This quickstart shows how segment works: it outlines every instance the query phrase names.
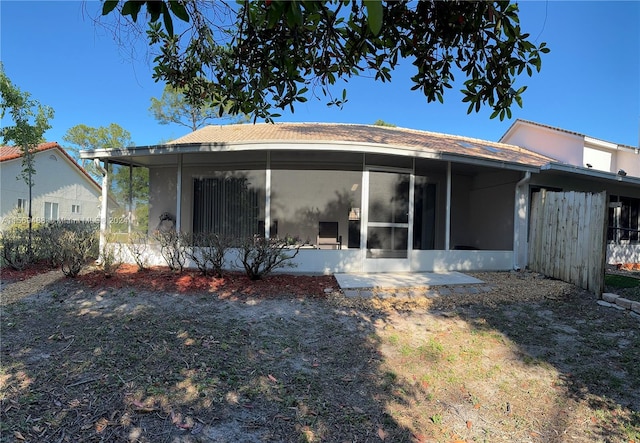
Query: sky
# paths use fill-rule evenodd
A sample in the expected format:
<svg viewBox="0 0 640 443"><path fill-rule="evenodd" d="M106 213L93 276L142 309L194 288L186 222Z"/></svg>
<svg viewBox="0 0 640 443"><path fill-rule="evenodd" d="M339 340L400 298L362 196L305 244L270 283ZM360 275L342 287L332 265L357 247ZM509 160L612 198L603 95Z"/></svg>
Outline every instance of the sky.
<svg viewBox="0 0 640 443"><path fill-rule="evenodd" d="M346 86L349 101L342 109L327 107L325 101L312 98L306 103L298 104L294 113L285 112L278 122L327 122L371 124L380 119L401 127L472 137L497 142L517 117L577 132L615 143L638 147L640 136L640 1L592 1L588 2L526 1L519 3L521 25L535 43L546 42L551 52L543 56L541 72L529 77L524 74L518 80L517 87L527 85L522 108L514 106L512 120L489 119L491 111L487 108L478 113L467 114L467 105L463 103L459 85L445 94L445 103L427 103L420 91L411 91L412 66L407 62L394 73L391 83L382 84L367 78L353 79L335 89L337 95ZM130 132L135 146L151 145L179 137L190 131L178 125L160 125L149 113L150 97L161 97L163 85L152 80L152 58L145 39L116 43L113 33L93 22L103 3L95 1L22 1L0 0L0 56L5 72L15 85L55 111L52 127L45 135L46 141L56 141L64 146L63 137L68 129L79 124L97 127L116 123Z"/></svg>

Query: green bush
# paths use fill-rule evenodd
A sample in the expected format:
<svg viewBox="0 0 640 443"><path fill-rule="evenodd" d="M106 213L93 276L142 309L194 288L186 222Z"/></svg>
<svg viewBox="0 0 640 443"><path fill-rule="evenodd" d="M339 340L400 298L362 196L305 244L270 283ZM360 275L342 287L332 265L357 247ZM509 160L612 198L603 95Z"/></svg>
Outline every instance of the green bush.
<svg viewBox="0 0 640 443"><path fill-rule="evenodd" d="M33 244L34 254L37 260L45 260L50 266L55 267L61 266L62 262L62 256L61 239L64 234L69 228L66 223L56 222L49 222L35 227L33 234Z"/></svg>
<svg viewBox="0 0 640 443"><path fill-rule="evenodd" d="M62 257L61 267L64 274L69 277L73 277L77 276L90 259L97 259L99 252L99 240L98 231L94 224L76 223L65 224L66 228L59 239L59 243Z"/></svg>
<svg viewBox="0 0 640 443"><path fill-rule="evenodd" d="M2 266L8 266L16 270L23 270L25 266L31 262L32 260L29 253L28 240L28 230L23 228L18 228L14 227L1 232L0 235L0 243L2 262Z"/></svg>

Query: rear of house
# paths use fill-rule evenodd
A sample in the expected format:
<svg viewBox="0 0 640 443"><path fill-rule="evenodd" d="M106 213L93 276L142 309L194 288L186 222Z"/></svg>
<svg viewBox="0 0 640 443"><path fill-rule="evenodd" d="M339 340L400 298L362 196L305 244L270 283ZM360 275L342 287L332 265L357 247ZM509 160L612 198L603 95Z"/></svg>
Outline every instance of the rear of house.
<svg viewBox="0 0 640 443"><path fill-rule="evenodd" d="M147 168L149 173L148 234L154 231L163 219L171 220L176 230L189 233L214 232L238 238L256 235L282 238L301 250L296 259L297 272L355 272L475 270L504 270L526 266L530 193L543 188L579 189L594 192L604 190L628 199L638 193L640 178L601 172L601 177L571 169L548 154L506 142L499 143L408 129L363 125L282 123L272 124L209 126L165 145L82 152L82 157L98 159L118 167ZM161 265L158 253L152 257Z"/></svg>

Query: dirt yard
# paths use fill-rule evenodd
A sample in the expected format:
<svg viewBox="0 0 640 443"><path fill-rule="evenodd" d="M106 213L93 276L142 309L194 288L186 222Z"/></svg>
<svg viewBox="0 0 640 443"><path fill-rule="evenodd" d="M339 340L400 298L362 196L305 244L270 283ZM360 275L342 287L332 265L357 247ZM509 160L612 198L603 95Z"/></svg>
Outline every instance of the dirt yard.
<svg viewBox="0 0 640 443"><path fill-rule="evenodd" d="M0 393L0 442L12 442L464 442L640 442L640 320L629 313L597 305L594 296L565 283L527 272L472 274L492 287L490 293L427 298L414 291L412 297L348 298L341 294L333 277L272 276L261 282L251 282L239 275L228 275L223 279L202 278L192 273L174 274L160 270L140 272L127 268L107 280L97 270L68 280L57 271L40 270L30 279L15 282L15 276L3 274L2 295Z"/></svg>

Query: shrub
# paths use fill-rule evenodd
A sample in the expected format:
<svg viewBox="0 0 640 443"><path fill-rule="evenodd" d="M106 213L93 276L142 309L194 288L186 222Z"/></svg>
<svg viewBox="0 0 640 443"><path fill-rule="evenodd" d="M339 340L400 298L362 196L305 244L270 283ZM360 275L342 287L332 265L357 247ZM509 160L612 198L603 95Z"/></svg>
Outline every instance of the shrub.
<svg viewBox="0 0 640 443"><path fill-rule="evenodd" d="M31 258L29 253L28 240L28 233L26 229L20 228L11 228L0 233L0 247L2 250L2 265L6 265L16 270L23 270L25 266L31 262Z"/></svg>
<svg viewBox="0 0 640 443"><path fill-rule="evenodd" d="M277 239L270 239L259 236L254 236L243 241L240 247L240 260L248 277L252 280L258 280L269 273L278 268L296 266L289 261L294 258L299 252L299 246L290 247L285 240Z"/></svg>
<svg viewBox="0 0 640 443"><path fill-rule="evenodd" d="M156 241L158 241L161 247L161 254L170 269L173 271L183 272L185 261L185 246L183 241L181 241L181 235L173 229L168 230L158 230L154 232L154 237Z"/></svg>
<svg viewBox="0 0 640 443"><path fill-rule="evenodd" d="M37 227L34 231L34 241L33 243L35 256L40 260L45 260L51 267L59 267L62 263L62 250L60 241L65 232L70 229L67 224L56 222L49 222Z"/></svg>
<svg viewBox="0 0 640 443"><path fill-rule="evenodd" d="M148 262L147 252L148 248L148 238L146 234L141 232L135 232L130 235L126 244L126 247L137 265L139 270L141 271L147 268Z"/></svg>
<svg viewBox="0 0 640 443"><path fill-rule="evenodd" d="M189 244L190 248L185 248L186 256L194 262L203 275L208 275L210 271L214 276L221 277L224 264L224 259L226 251L228 250L232 243L231 239L216 233L208 232L193 234L193 236L187 235L182 236L185 244Z"/></svg>
<svg viewBox="0 0 640 443"><path fill-rule="evenodd" d="M115 237L111 235L107 235L105 244L102 246L101 255L100 253L101 266L105 277L111 277L120 266L122 263L121 258L122 244L115 242Z"/></svg>
<svg viewBox="0 0 640 443"><path fill-rule="evenodd" d="M64 274L68 277L76 277L89 260L98 258L99 248L99 236L95 225L81 223L79 224L66 224L64 232L59 239L62 258L62 262L61 267Z"/></svg>

